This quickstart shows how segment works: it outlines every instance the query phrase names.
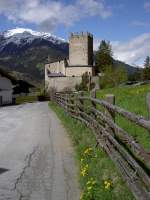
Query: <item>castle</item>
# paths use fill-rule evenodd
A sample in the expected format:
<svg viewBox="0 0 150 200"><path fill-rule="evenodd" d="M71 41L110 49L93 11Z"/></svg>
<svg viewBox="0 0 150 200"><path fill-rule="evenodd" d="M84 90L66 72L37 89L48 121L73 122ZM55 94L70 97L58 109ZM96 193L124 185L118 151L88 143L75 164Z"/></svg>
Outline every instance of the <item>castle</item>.
<svg viewBox="0 0 150 200"><path fill-rule="evenodd" d="M69 59L65 59L57 62L51 63L45 65L45 83L48 87L49 88L54 87L58 91L62 91L66 88L70 88L70 89L74 90L76 84L77 84L81 83L82 77L83 74L87 72L92 78L92 82L96 82L97 77L93 77L95 76L95 68L93 65L93 35L89 33L85 33L77 34L72 33L70 36L69 41Z"/></svg>

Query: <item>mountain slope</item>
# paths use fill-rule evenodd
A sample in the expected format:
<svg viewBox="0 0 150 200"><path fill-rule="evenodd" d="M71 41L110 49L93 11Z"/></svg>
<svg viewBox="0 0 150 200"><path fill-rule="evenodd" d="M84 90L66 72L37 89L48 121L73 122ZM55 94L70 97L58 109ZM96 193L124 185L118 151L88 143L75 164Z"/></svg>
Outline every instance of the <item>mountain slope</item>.
<svg viewBox="0 0 150 200"><path fill-rule="evenodd" d="M9 70L17 71L23 73L28 73L34 77L35 79L39 79L43 78L44 66L44 64L46 61L49 54L52 62L56 60L61 59L67 56L68 54L68 43L66 42L62 39L47 33L42 33L33 31L29 29L23 29L17 28L12 30L11 30L0 33L0 67Z"/></svg>
<svg viewBox="0 0 150 200"><path fill-rule="evenodd" d="M138 67L134 67L130 65L118 60L114 60L114 64L117 68L122 67L126 69L128 74L130 75L133 74L139 70L139 68Z"/></svg>

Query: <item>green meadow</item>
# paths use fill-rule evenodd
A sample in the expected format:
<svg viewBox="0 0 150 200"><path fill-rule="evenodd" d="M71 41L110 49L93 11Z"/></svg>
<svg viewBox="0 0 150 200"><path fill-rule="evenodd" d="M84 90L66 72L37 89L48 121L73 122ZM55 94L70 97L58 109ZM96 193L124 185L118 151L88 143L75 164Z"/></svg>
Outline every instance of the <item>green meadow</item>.
<svg viewBox="0 0 150 200"><path fill-rule="evenodd" d="M138 115L143 116L147 119L148 119L148 111L147 107L146 98L147 94L150 92L150 86L149 84L147 85L132 87L124 87L100 90L97 93L97 98L101 99L105 99L105 95L108 94L113 94L115 95L116 103L115 102L116 105L125 109ZM127 120L120 116L116 115L116 122L119 126L123 128L131 135L146 149L150 149L150 133L143 128L142 128Z"/></svg>

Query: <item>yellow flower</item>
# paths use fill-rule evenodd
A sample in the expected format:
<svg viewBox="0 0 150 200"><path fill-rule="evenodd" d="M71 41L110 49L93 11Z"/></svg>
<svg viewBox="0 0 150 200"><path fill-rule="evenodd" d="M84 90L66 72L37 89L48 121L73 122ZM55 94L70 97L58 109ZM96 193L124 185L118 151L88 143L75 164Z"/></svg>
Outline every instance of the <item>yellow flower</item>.
<svg viewBox="0 0 150 200"><path fill-rule="evenodd" d="M95 185L96 183L96 181L94 181L93 180L92 185Z"/></svg>
<svg viewBox="0 0 150 200"><path fill-rule="evenodd" d="M80 170L82 171L80 172L83 177L88 174L88 167L86 166Z"/></svg>
<svg viewBox="0 0 150 200"><path fill-rule="evenodd" d="M105 185L105 189L109 189L111 185L110 183L107 183L107 185Z"/></svg>
<svg viewBox="0 0 150 200"><path fill-rule="evenodd" d="M92 188L92 186L87 187L87 190L91 190Z"/></svg>
<svg viewBox="0 0 150 200"><path fill-rule="evenodd" d="M87 148L84 152L84 154L88 154L89 150Z"/></svg>
<svg viewBox="0 0 150 200"><path fill-rule="evenodd" d="M105 189L109 189L111 186L112 185L110 181L104 181L104 187Z"/></svg>
<svg viewBox="0 0 150 200"><path fill-rule="evenodd" d="M91 183L91 181L89 181L85 184L90 185Z"/></svg>
<svg viewBox="0 0 150 200"><path fill-rule="evenodd" d="M92 150L92 148L87 148L84 152L84 154L89 154Z"/></svg>
<svg viewBox="0 0 150 200"><path fill-rule="evenodd" d="M80 196L80 200L84 199L83 198L83 191Z"/></svg>

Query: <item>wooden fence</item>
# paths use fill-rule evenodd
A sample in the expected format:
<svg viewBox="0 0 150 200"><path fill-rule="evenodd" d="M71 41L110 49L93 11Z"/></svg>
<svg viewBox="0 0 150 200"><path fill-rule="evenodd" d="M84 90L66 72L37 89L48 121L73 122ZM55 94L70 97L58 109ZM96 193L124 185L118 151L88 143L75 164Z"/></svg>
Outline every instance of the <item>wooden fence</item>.
<svg viewBox="0 0 150 200"><path fill-rule="evenodd" d="M115 97L112 95L107 95L105 100L95 99L96 95L94 91L91 97L83 96L83 93L72 93L68 94L62 93L55 93L51 96L52 100L64 108L67 113L73 117L83 122L92 129L97 141L97 145L98 145L105 150L120 171L121 175L127 183L130 189L137 200L146 200L150 199L150 152L146 151L127 131L120 127L115 121L115 116L119 115L128 120L145 129L150 132L150 121L141 116L139 116L115 105Z"/></svg>

